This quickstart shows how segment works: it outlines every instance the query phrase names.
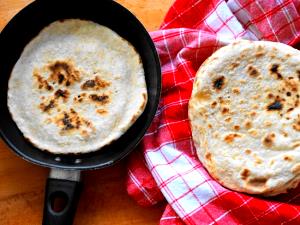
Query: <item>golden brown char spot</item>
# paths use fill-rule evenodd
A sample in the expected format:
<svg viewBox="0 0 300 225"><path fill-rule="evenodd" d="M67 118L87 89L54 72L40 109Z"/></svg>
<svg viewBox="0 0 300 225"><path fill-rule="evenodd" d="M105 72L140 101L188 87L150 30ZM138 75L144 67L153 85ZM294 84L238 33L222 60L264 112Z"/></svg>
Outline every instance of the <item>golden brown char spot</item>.
<svg viewBox="0 0 300 225"><path fill-rule="evenodd" d="M284 137L288 137L288 133L282 130L280 131Z"/></svg>
<svg viewBox="0 0 300 225"><path fill-rule="evenodd" d="M240 130L240 126L238 125L234 125L233 128L234 130L239 131Z"/></svg>
<svg viewBox="0 0 300 225"><path fill-rule="evenodd" d="M250 176L250 170L245 168L245 169L242 170L240 174L242 179L245 180Z"/></svg>
<svg viewBox="0 0 300 225"><path fill-rule="evenodd" d="M248 130L248 132L251 136L256 137L258 134L257 130L252 128Z"/></svg>
<svg viewBox="0 0 300 225"><path fill-rule="evenodd" d="M85 137L89 137L88 132L87 130L83 130L80 132L81 136L87 138Z"/></svg>
<svg viewBox="0 0 300 225"><path fill-rule="evenodd" d="M252 65L248 65L246 68L246 70L249 76L253 77L257 77L260 73L259 73L258 69L257 69L253 66Z"/></svg>
<svg viewBox="0 0 300 225"><path fill-rule="evenodd" d="M225 84L225 78L226 77L222 76L218 78L213 81L213 88L217 90L219 90L223 89L223 88Z"/></svg>
<svg viewBox="0 0 300 225"><path fill-rule="evenodd" d="M229 108L225 107L223 108L222 108L221 112L222 114L226 114L229 113Z"/></svg>
<svg viewBox="0 0 300 225"><path fill-rule="evenodd" d="M239 66L240 63L238 62L234 62L229 65L229 69L231 70Z"/></svg>
<svg viewBox="0 0 300 225"><path fill-rule="evenodd" d="M246 149L245 152L247 155L250 155L252 151L250 149Z"/></svg>
<svg viewBox="0 0 300 225"><path fill-rule="evenodd" d="M65 102L68 98L70 94L68 90L64 90L58 89L54 94L54 95L56 99L60 98L64 98L63 99Z"/></svg>
<svg viewBox="0 0 300 225"><path fill-rule="evenodd" d="M45 103L40 103L39 108L44 112L48 112L56 106L56 103L52 98L49 102Z"/></svg>
<svg viewBox="0 0 300 225"><path fill-rule="evenodd" d="M211 158L212 156L210 152L206 152L205 155L206 160L211 161L213 160Z"/></svg>
<svg viewBox="0 0 300 225"><path fill-rule="evenodd" d="M212 126L211 124L210 124L208 124L208 128L210 128L211 130Z"/></svg>
<svg viewBox="0 0 300 225"><path fill-rule="evenodd" d="M256 178L252 178L248 180L250 186L259 187L263 187L265 186L268 179L263 177L254 177Z"/></svg>
<svg viewBox="0 0 300 225"><path fill-rule="evenodd" d="M284 155L284 160L287 161L291 161L289 162L293 161L293 158L290 156L286 155L285 157Z"/></svg>
<svg viewBox="0 0 300 225"><path fill-rule="evenodd" d="M297 118L294 123L292 127L293 127L293 129L299 132L300 130L300 114L298 114Z"/></svg>
<svg viewBox="0 0 300 225"><path fill-rule="evenodd" d="M107 111L104 109L97 109L96 112L101 115L103 115L107 114Z"/></svg>
<svg viewBox="0 0 300 225"><path fill-rule="evenodd" d="M241 137L241 135L236 133L231 133L233 134L229 134L225 136L224 141L227 143L232 143L233 142L235 138L237 138Z"/></svg>
<svg viewBox="0 0 300 225"><path fill-rule="evenodd" d="M277 77L277 79L282 79L283 78L281 74L279 72L279 65L277 64L272 64L269 69L271 74L275 74Z"/></svg>
<svg viewBox="0 0 300 225"><path fill-rule="evenodd" d="M285 87L292 91L293 92L297 92L298 90L298 85L299 85L297 81L293 79L294 80L284 80Z"/></svg>
<svg viewBox="0 0 300 225"><path fill-rule="evenodd" d="M250 112L250 116L254 117L254 115L255 117L257 113L255 111L251 111L253 112Z"/></svg>
<svg viewBox="0 0 300 225"><path fill-rule="evenodd" d="M217 103L216 101L215 101L211 103L211 107L214 108L216 107Z"/></svg>
<svg viewBox="0 0 300 225"><path fill-rule="evenodd" d="M87 127L91 127L91 122L88 121L79 115L75 110L71 108L69 111L64 111L56 117L55 123L61 130L62 134L66 134L66 132L77 131L79 131L82 126L86 125Z"/></svg>
<svg viewBox="0 0 300 225"><path fill-rule="evenodd" d="M85 98L87 94L83 92L84 93L82 93L78 95L73 98L73 101L81 103L79 102L81 102L86 99L87 98Z"/></svg>
<svg viewBox="0 0 300 225"><path fill-rule="evenodd" d="M56 61L48 65L47 67L51 73L48 79L50 81L55 82L62 85L69 86L73 84L74 82L79 81L80 81L80 74L78 70L76 69L75 68L71 62L72 61L68 61L64 60L66 61Z"/></svg>
<svg viewBox="0 0 300 225"><path fill-rule="evenodd" d="M230 100L228 99L224 99L224 98L220 96L219 98L218 96L218 99L221 105L222 104L229 104L230 102Z"/></svg>
<svg viewBox="0 0 300 225"><path fill-rule="evenodd" d="M63 130L67 130L75 128L75 127L71 122L70 116L66 113L64 113L64 119L63 117L62 122L64 126ZM80 126L80 120L79 123L76 124L76 125L77 130Z"/></svg>
<svg viewBox="0 0 300 225"><path fill-rule="evenodd" d="M264 48L263 47L259 45L257 48L257 50L255 54L256 57L260 57L264 55L265 53Z"/></svg>
<svg viewBox="0 0 300 225"><path fill-rule="evenodd" d="M263 141L262 141L265 146L267 147L271 147L273 145L275 138L275 134L273 133L269 134L267 134L263 139Z"/></svg>
<svg viewBox="0 0 300 225"><path fill-rule="evenodd" d="M274 97L275 96L271 93L269 93L267 97L270 99Z"/></svg>
<svg viewBox="0 0 300 225"><path fill-rule="evenodd" d="M225 119L225 122L231 122L231 118L229 117Z"/></svg>
<svg viewBox="0 0 300 225"><path fill-rule="evenodd" d="M92 101L98 103L102 105L107 104L109 101L109 96L104 94L96 95L98 94L90 94L89 97Z"/></svg>
<svg viewBox="0 0 300 225"><path fill-rule="evenodd" d="M38 85L38 89L44 89L48 91L52 91L53 89L54 88L50 85L49 84L44 78L35 71L33 74L33 75L36 79L37 85Z"/></svg>
<svg viewBox="0 0 300 225"><path fill-rule="evenodd" d="M240 89L236 87L234 88L232 88L232 92L235 94L240 94Z"/></svg>
<svg viewBox="0 0 300 225"><path fill-rule="evenodd" d="M81 89L86 90L97 90L108 87L109 85L110 87L110 82L106 81L102 79L101 80L99 76L95 76L95 78L90 80L85 81L81 86Z"/></svg>
<svg viewBox="0 0 300 225"><path fill-rule="evenodd" d="M247 120L246 120L244 125L246 129L250 129L252 126L252 125L251 121Z"/></svg>
<svg viewBox="0 0 300 225"><path fill-rule="evenodd" d="M209 91L205 90L201 91L200 91L195 94L195 98L199 101L204 101L210 99L211 95Z"/></svg>

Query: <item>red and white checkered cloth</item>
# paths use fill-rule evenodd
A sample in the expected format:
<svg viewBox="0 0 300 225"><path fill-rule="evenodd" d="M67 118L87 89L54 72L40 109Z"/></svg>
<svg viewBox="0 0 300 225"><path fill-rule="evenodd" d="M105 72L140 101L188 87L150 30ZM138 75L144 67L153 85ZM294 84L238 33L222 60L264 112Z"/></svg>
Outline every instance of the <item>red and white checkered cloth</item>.
<svg viewBox="0 0 300 225"><path fill-rule="evenodd" d="M153 205L166 199L168 204L160 221L160 225L171 224L242 224L246 225L259 224L300 224L300 187L287 194L271 198L263 198L248 195L228 190L212 179L197 158L191 137L191 132L188 119L188 104L195 74L202 62L218 48L238 38L261 40L277 41L292 45L296 44L300 38L300 1L276 0L247 1L243 0L176 0L167 14L160 30L151 33L161 61L162 69L162 92L160 104L153 122L137 151L130 156L128 169L127 192L140 204L146 206Z"/></svg>

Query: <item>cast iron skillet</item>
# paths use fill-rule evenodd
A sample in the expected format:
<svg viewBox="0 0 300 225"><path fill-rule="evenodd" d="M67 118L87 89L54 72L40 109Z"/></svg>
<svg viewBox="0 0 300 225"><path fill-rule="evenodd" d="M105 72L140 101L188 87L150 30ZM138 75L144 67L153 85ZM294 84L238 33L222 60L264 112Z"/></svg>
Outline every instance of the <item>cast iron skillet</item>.
<svg viewBox="0 0 300 225"><path fill-rule="evenodd" d="M116 3L110 0L101 0L96 1L90 0L37 0L25 8L11 20L0 34L0 113L1 117L0 124L0 134L3 139L13 151L26 160L39 165L52 168L47 182L45 198L43 224L46 225L67 225L72 224L80 192L80 170L103 168L112 165L129 154L142 138L150 124L155 114L157 108L160 95L161 85L161 74L159 60L153 42L145 29L142 25L128 10ZM9 76L25 45L34 37L46 26L55 20L68 18L77 18L90 20L106 26L117 32L121 36L127 40L134 46L141 56L145 72L148 95L148 101L145 111L129 130L120 138L111 144L96 152L87 154L73 155L56 155L45 152L38 149L26 141L16 125L12 119L7 107L7 89ZM53 201L58 197L63 198L67 201L65 207L57 213L53 207ZM130 92L130 88L126 91Z"/></svg>

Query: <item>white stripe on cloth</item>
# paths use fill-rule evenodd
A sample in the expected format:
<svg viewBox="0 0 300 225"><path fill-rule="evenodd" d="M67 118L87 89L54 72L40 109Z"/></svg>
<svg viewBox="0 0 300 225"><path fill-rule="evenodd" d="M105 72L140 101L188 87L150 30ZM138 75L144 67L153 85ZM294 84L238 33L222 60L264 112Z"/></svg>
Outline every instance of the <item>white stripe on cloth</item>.
<svg viewBox="0 0 300 225"><path fill-rule="evenodd" d="M260 32L257 28L256 26L251 23L251 17L247 10L243 9L242 8L238 0L229 0L227 3L228 6L235 16L240 23L244 26L247 24L251 24L246 28L245 27L242 29L246 29L246 31L247 35L245 35L245 39L252 40L260 40L262 36Z"/></svg>
<svg viewBox="0 0 300 225"><path fill-rule="evenodd" d="M206 174L203 174L202 169L196 167L198 162L191 161L190 158L181 152L174 148L174 144L172 143L163 146L159 149L155 149L155 151L146 151L146 160L153 175L162 192L177 214L182 217L190 213L216 196L215 192L207 182Z"/></svg>

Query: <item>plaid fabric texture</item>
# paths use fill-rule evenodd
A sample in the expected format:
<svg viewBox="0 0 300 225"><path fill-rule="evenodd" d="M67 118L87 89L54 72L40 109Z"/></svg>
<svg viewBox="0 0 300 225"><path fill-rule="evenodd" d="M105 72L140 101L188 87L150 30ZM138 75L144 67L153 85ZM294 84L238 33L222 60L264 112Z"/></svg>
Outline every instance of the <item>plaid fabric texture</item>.
<svg viewBox="0 0 300 225"><path fill-rule="evenodd" d="M150 33L155 43L162 65L162 92L160 104L153 122L137 151L130 156L128 167L127 191L140 205L149 206L166 199L168 204L160 222L161 225L172 224L242 224L246 225L261 224L300 224L300 187L287 194L271 198L261 198L228 190L212 179L197 158L191 137L191 132L188 119L188 104L195 74L202 62L217 49L239 38L254 40L265 40L282 42L287 44L294 45L299 41L300 33L299 11L300 7L299 1L271 0L256 1L236 0L177 0L173 4L166 16L160 30Z"/></svg>

